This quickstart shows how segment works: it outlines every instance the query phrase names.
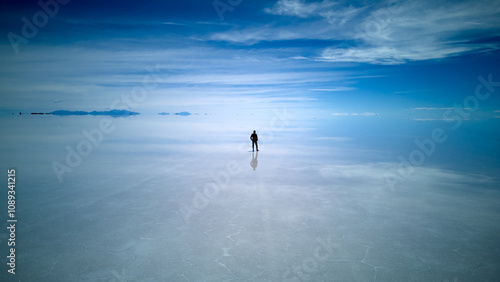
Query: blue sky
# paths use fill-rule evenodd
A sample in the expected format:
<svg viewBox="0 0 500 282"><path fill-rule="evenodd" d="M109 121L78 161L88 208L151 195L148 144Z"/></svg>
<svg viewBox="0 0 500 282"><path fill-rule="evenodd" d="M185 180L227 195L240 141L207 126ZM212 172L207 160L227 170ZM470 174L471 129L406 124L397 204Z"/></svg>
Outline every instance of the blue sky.
<svg viewBox="0 0 500 282"><path fill-rule="evenodd" d="M204 1L60 1L50 7L52 14L43 18L44 9L35 1L6 1L1 11L0 80L1 109L8 111L99 110L114 108L113 102L142 85L144 77L153 71L158 83L148 89L145 98L127 106L122 103L118 106L143 113L180 112L220 113L224 112L251 113L264 109L286 107L302 110L305 114L329 117L348 116L411 116L419 120L441 119L444 111L474 94L479 83L478 76L500 82L499 64L500 32L500 1L261 1L236 0ZM485 119L500 116L499 90L480 103L472 118ZM29 39L23 34L23 16L32 24L35 17L39 25ZM19 37L26 39L19 44Z"/></svg>

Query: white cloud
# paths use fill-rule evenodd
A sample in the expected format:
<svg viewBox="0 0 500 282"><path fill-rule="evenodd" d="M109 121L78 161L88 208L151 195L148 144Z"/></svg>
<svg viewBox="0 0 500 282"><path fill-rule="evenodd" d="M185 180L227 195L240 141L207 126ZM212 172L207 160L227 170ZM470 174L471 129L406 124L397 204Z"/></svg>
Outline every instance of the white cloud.
<svg viewBox="0 0 500 282"><path fill-rule="evenodd" d="M342 62L351 62L377 64L388 65L402 64L408 61L412 61L434 59L442 58L457 55L476 48L468 47L448 47L436 45L410 44L406 46L396 47L391 47L389 42L389 46L363 47L359 47L343 49L331 48L326 48L321 54L319 61Z"/></svg>
<svg viewBox="0 0 500 282"><path fill-rule="evenodd" d="M433 1L401 1L396 8L383 7L373 11L370 16L363 19L360 24L354 27L351 36L364 44L348 48L328 48L323 51L319 60L338 62L356 62L376 64L399 64L409 61L436 59L453 56L473 51L481 52L495 50L500 48L497 44L488 45L469 42L475 39L499 35L500 19L497 15L500 10L499 1L484 1L446 2L437 3Z"/></svg>
<svg viewBox="0 0 500 282"><path fill-rule="evenodd" d="M378 113L366 112L364 113L353 113L350 115L361 116L378 116Z"/></svg>
<svg viewBox="0 0 500 282"><path fill-rule="evenodd" d="M286 25L268 24L249 27L241 29L235 29L225 32L216 33L210 36L210 40L217 40L249 44L253 44L262 41L290 40L311 39L329 40L334 39L349 39L342 35L347 30L352 29L348 25L349 22L354 20L357 15L366 8L358 8L351 6L343 6L334 1L311 2L307 3L299 0L280 0L271 8L264 9L267 13L282 16L286 16L297 17L306 21L297 21L292 25ZM312 17L313 21L304 20Z"/></svg>
<svg viewBox="0 0 500 282"><path fill-rule="evenodd" d="M415 118L411 120L418 121L439 121L437 120L442 121L452 121L455 119L451 119L437 118ZM464 120L469 120L467 119L461 119Z"/></svg>
<svg viewBox="0 0 500 282"><path fill-rule="evenodd" d="M427 107L414 107L416 108L411 108L411 110L443 110L454 109L452 108L443 108Z"/></svg>
<svg viewBox="0 0 500 282"><path fill-rule="evenodd" d="M332 1L308 2L297 0L279 0L274 6L264 10L271 15L295 17L299 20L287 25L269 24L239 29L213 34L210 39L251 44L262 41L312 39L329 40L341 40L350 45L342 47L330 47L322 50L316 60L332 62L349 62L392 65L415 61L445 58L471 52L486 52L500 49L499 44L478 43L480 39L500 36L500 2L494 0L470 1L396 1L389 1L357 7Z"/></svg>
<svg viewBox="0 0 500 282"><path fill-rule="evenodd" d="M326 10L333 8L333 6L338 4L332 1L328 1L309 3L304 2L306 1L294 0L280 0L271 8L266 8L265 11L270 14L280 15L295 16L305 18L318 15Z"/></svg>
<svg viewBox="0 0 500 282"><path fill-rule="evenodd" d="M321 2L307 2L300 0L280 0L271 8L266 8L265 11L270 14L288 16L295 16L301 18L307 18L316 17L326 19L330 24L343 25L354 17L365 8L357 8L350 5L342 7L339 2L329 1L325 0Z"/></svg>
<svg viewBox="0 0 500 282"><path fill-rule="evenodd" d="M184 26L185 24L173 22L164 22L161 24L168 25L175 25Z"/></svg>
<svg viewBox="0 0 500 282"><path fill-rule="evenodd" d="M416 108L411 108L411 110L453 110L457 108L449 107L439 107L441 108L435 107L414 107ZM460 109L469 110L473 110L470 108L462 108Z"/></svg>
<svg viewBox="0 0 500 282"><path fill-rule="evenodd" d="M330 81L332 79L326 74L322 73L314 76L310 73L301 73L297 72L291 73L290 72L268 73L263 74L257 73L242 73L235 74L220 74L216 73L212 74L190 74L170 75L164 82L171 83L181 83L204 84L238 85L267 85L286 84L309 83Z"/></svg>
<svg viewBox="0 0 500 282"><path fill-rule="evenodd" d="M229 31L216 33L209 36L209 40L223 41L247 44L251 45L263 41L295 40L308 39L330 40L331 39L332 26L328 23L322 21L304 22L298 23L291 28L290 26L276 26L269 24L249 27L241 29L233 29Z"/></svg>
<svg viewBox="0 0 500 282"><path fill-rule="evenodd" d="M166 104L175 105L226 105L259 103L263 105L299 103L319 99L310 96L311 88L318 87L331 88L330 83L351 80L346 72L303 67L298 71L294 71L299 65L310 63L303 60L283 60L273 59L274 51L248 55L240 50L195 47L183 48L156 48L145 49L143 45L123 43L119 40L110 40L105 43L110 48L101 48L97 46L41 46L23 51L23 56L4 56L0 58L0 64L11 66L0 71L0 91L12 94L4 96L4 103L12 108L23 108L44 111L60 110L62 106L67 110L84 110L88 111L108 107L114 100L130 93L135 87L143 85L144 78L154 66L158 65L159 70L156 75L161 81L158 87L148 92L147 98L140 103L134 103L130 109L138 111L135 105L143 108Z"/></svg>

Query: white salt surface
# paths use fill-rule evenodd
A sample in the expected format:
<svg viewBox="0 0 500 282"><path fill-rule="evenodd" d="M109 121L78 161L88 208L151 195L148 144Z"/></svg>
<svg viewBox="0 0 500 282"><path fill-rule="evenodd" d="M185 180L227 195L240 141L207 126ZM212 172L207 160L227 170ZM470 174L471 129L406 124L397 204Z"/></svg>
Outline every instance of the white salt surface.
<svg viewBox="0 0 500 282"><path fill-rule="evenodd" d="M498 166L498 154L486 140L480 152L469 152L457 134L468 135L467 131L449 133L449 140L435 148L435 152L392 186L388 184L386 174L395 174L400 167L399 155L406 157L415 149L414 138L426 138L436 125L414 126L415 136L403 135L395 123L393 131L386 128L387 122L339 124L328 121L296 121L278 130L269 130L266 120L227 126L220 118L167 116L120 118L111 120L116 130L104 136L71 172L64 173L60 183L52 166L54 161L66 164L66 145L74 148L85 138L80 131L96 129L102 117L43 117L3 117L1 123L12 132L2 143L2 171L13 166L17 172L17 279L24 281L490 281L500 280L500 224ZM249 136L254 128L260 135L260 152L252 154ZM0 239L2 254L7 252L7 232L4 227ZM9 277L5 270L1 275L3 281ZM7 210L5 198L0 209Z"/></svg>

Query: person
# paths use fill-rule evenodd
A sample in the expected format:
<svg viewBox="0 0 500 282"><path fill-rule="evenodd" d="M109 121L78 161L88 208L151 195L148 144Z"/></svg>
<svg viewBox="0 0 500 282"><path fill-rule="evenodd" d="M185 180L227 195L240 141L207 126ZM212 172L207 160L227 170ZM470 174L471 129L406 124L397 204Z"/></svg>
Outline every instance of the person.
<svg viewBox="0 0 500 282"><path fill-rule="evenodd" d="M258 146L258 142L257 144L258 139L258 135L257 135L255 130L254 130L250 137L250 138L252 141L252 151L254 151L254 144L257 150L258 151L259 151Z"/></svg>

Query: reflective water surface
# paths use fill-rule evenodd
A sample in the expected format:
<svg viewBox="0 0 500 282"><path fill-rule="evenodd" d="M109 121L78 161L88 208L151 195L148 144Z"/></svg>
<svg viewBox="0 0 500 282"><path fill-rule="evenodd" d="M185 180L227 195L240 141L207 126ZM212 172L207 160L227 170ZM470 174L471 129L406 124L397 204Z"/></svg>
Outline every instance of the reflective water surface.
<svg viewBox="0 0 500 282"><path fill-rule="evenodd" d="M455 130L443 121L391 120L375 117L273 119L272 111L268 116L167 116L145 115L123 118L98 117L2 116L0 122L7 132L1 142L2 168L6 177L8 168L16 168L17 247L16 252L18 278L25 281L489 281L500 279L500 184L498 177L500 170L499 134L489 128L498 128L498 120L470 122ZM249 137L254 128L259 136L259 152L252 152ZM2 249L7 250L8 230L4 228L0 236ZM7 211L6 197L0 207Z"/></svg>

